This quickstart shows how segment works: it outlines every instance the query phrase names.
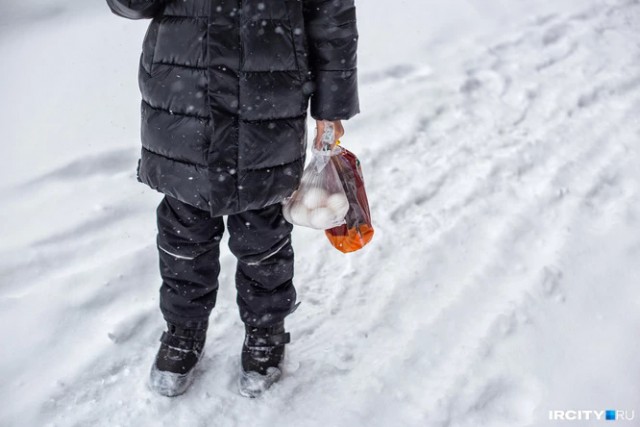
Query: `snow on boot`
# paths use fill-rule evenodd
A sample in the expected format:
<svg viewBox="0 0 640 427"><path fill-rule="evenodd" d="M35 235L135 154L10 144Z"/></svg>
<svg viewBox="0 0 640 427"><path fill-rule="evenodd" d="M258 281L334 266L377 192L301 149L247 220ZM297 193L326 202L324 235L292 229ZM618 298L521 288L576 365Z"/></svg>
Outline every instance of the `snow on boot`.
<svg viewBox="0 0 640 427"><path fill-rule="evenodd" d="M170 397L176 396L184 393L193 381L195 367L203 355L207 329L207 322L190 323L185 327L183 327L168 323L168 331L164 331L160 339L161 344L151 370L149 384L151 389L159 394Z"/></svg>
<svg viewBox="0 0 640 427"><path fill-rule="evenodd" d="M242 351L241 362L242 368L239 380L239 391L242 396L254 398L259 396L281 378L282 373L280 367L284 357L285 344L290 343L290 334L284 332L284 321L272 327L260 328L245 325L246 333Z"/></svg>

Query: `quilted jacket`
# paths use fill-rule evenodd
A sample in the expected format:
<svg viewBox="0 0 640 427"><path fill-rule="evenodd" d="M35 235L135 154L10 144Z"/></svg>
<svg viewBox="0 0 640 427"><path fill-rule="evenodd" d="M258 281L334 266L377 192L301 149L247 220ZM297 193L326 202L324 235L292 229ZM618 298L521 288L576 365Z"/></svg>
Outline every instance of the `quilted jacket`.
<svg viewBox="0 0 640 427"><path fill-rule="evenodd" d="M141 128L142 152L138 167L138 179L156 190L219 216L265 207L283 200L298 186L304 163L306 148L306 121L308 105L313 119L347 120L359 112L357 85L356 54L358 37L354 0L107 0L112 12L129 19L152 18L143 42L139 71L142 124Z"/></svg>

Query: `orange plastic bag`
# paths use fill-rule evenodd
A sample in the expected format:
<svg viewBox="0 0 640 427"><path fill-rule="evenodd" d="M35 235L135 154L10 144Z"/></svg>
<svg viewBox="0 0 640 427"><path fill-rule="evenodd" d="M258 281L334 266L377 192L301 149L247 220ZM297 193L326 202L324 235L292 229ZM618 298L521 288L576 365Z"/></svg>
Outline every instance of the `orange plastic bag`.
<svg viewBox="0 0 640 427"><path fill-rule="evenodd" d="M349 207L344 224L325 230L326 235L333 246L344 253L354 252L362 248L372 240L374 231L360 163L355 154L340 146L336 146L338 152L331 156L331 161L338 173L349 203Z"/></svg>

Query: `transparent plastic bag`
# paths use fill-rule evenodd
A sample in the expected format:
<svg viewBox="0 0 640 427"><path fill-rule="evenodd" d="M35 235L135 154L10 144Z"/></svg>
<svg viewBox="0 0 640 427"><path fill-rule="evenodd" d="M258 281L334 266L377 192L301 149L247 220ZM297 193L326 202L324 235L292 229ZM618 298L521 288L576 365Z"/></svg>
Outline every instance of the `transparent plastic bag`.
<svg viewBox="0 0 640 427"><path fill-rule="evenodd" d="M321 139L320 149L314 146L311 160L303 172L299 188L283 204L283 214L286 220L295 225L303 226L316 229L325 230L344 224L349 205L346 194L334 163L330 161L331 157L337 153L335 149L335 140L333 140L333 127Z"/></svg>
<svg viewBox="0 0 640 427"><path fill-rule="evenodd" d="M326 236L334 247L344 253L354 252L362 248L372 240L374 231L360 163L357 157L350 151L341 147L335 147L331 159L343 185L349 205L344 224L332 228L325 231Z"/></svg>

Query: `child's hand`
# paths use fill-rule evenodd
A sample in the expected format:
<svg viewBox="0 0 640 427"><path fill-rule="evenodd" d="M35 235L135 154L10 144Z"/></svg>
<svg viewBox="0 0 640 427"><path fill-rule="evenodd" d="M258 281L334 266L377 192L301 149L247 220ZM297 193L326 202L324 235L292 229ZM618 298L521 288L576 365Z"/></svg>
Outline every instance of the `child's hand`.
<svg viewBox="0 0 640 427"><path fill-rule="evenodd" d="M314 147L319 150L322 150L324 145L322 138L325 132L329 126L333 126L334 132L334 136L329 149L333 148L337 140L343 136L345 132L340 120L332 121L316 120L316 137L314 143Z"/></svg>

